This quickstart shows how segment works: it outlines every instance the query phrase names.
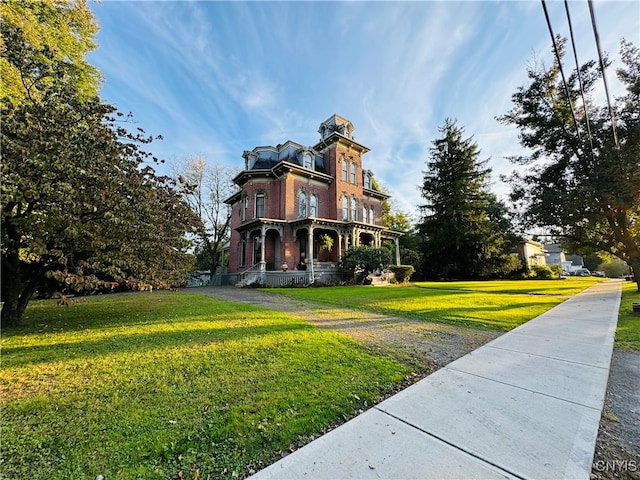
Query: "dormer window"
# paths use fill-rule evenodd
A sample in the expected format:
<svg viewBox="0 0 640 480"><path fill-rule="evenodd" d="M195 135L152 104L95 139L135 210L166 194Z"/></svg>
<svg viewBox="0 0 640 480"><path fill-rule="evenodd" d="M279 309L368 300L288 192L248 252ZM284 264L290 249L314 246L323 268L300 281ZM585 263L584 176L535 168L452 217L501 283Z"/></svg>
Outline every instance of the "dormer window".
<svg viewBox="0 0 640 480"><path fill-rule="evenodd" d="M365 173L364 178L364 188L369 189L371 189L371 177L369 173Z"/></svg>
<svg viewBox="0 0 640 480"><path fill-rule="evenodd" d="M310 152L305 152L302 157L303 159L303 167L309 169L313 169L313 158Z"/></svg>

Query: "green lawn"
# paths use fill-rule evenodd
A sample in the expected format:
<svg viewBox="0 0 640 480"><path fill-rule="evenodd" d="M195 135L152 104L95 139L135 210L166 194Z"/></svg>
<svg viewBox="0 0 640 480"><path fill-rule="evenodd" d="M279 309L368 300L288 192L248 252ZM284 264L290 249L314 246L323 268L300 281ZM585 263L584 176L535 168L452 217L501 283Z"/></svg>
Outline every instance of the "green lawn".
<svg viewBox="0 0 640 480"><path fill-rule="evenodd" d="M268 289L268 291L308 301L378 312L405 317L421 319L432 322L442 322L476 328L485 328L501 330L509 330L537 316L600 280L593 277L543 281L539 280L517 281L449 282L418 282L410 286L401 286L379 287L361 286L293 289Z"/></svg>
<svg viewBox="0 0 640 480"><path fill-rule="evenodd" d="M299 319L258 308L218 301L198 294L158 292L80 298L69 307L58 307L54 301L35 301L28 307L24 327L2 331L0 378L2 429L2 448L0 454L0 479L93 479L102 474L106 479L227 478L243 477L355 413L398 387L411 374L408 367L372 352L341 334L316 328ZM598 280L574 278L558 281L416 283L414 287L349 287L269 290L277 293L326 304L479 328L508 330L541 313ZM640 351L640 319L631 315L631 303L640 299L633 283L625 281L616 346Z"/></svg>
<svg viewBox="0 0 640 480"><path fill-rule="evenodd" d="M308 437L348 417L399 385L410 371L388 358L375 357L360 345L336 333L317 329L302 321L262 309L217 301L197 294L157 293L82 298L69 307L58 307L54 301L34 301L27 310L26 327L4 331L1 341L2 446L0 460L1 479L93 479L102 474L106 479L201 478L236 478L274 459L281 452L308 441Z"/></svg>
<svg viewBox="0 0 640 480"><path fill-rule="evenodd" d="M625 282L623 286L622 299L619 314L618 327L616 333L615 346L619 349L640 351L640 316L633 316L632 303L636 302L640 302L640 294L637 290L637 285L633 282Z"/></svg>

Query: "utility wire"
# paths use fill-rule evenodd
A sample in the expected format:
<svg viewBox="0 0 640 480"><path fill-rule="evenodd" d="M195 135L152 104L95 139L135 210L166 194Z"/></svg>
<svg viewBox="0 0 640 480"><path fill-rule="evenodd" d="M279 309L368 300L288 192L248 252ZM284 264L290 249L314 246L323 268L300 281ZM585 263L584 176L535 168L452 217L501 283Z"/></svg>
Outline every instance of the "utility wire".
<svg viewBox="0 0 640 480"><path fill-rule="evenodd" d="M545 0L541 0L546 20L553 45L556 58L558 62L558 66L560 71L567 101L570 108L571 114L574 124L578 139L581 140L581 137L576 118L575 113L569 92L560 57L556 41L551 24Z"/></svg>
<svg viewBox="0 0 640 480"><path fill-rule="evenodd" d="M601 72L605 90L606 97L610 115L615 148L619 150L619 144L614 111L611 105L610 97L607 82L606 80L605 67L601 50L599 37L592 0L588 0L588 2L591 18L594 35L598 53Z"/></svg>
<svg viewBox="0 0 640 480"><path fill-rule="evenodd" d="M579 84L584 111L588 139L589 141L591 158L594 159L594 150L589 118L587 104L585 97L584 89L580 71L580 69L572 26L569 8L568 4L568 0L564 0L565 10L566 12L569 29L576 67L576 71Z"/></svg>

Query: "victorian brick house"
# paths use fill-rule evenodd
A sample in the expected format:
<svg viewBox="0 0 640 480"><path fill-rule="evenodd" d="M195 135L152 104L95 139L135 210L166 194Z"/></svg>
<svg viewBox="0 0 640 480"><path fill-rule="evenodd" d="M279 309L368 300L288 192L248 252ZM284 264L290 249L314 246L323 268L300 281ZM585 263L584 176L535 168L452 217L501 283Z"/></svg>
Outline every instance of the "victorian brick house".
<svg viewBox="0 0 640 480"><path fill-rule="evenodd" d="M352 246L381 246L384 241L392 241L395 246L397 263L399 263L398 244L400 233L391 231L382 226L382 202L390 197L376 188L372 172L363 168L362 157L370 149L355 140L352 134L354 129L350 121L338 115L333 115L319 126L320 141L310 148L291 141L275 146L262 146L244 152L244 169L233 179L240 190L225 201L231 208L232 215L228 270L230 274L247 274L268 284L300 283L329 279L344 252Z"/></svg>

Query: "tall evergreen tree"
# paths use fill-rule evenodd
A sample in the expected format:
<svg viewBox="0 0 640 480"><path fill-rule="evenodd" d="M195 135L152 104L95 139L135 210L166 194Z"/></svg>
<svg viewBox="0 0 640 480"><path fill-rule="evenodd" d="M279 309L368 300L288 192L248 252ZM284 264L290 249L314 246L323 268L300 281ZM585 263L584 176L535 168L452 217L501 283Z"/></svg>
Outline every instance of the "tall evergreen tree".
<svg viewBox="0 0 640 480"><path fill-rule="evenodd" d="M506 215L506 209L487 188L491 169L486 166L488 160L481 160L477 144L470 138L463 138L464 130L458 126L454 120L446 119L443 127L439 129L443 136L433 141L421 190L426 203L420 207L423 215L419 230L423 240L424 272L427 277L440 278L480 278L502 273L513 265L508 254L514 238L509 235L510 225Z"/></svg>

